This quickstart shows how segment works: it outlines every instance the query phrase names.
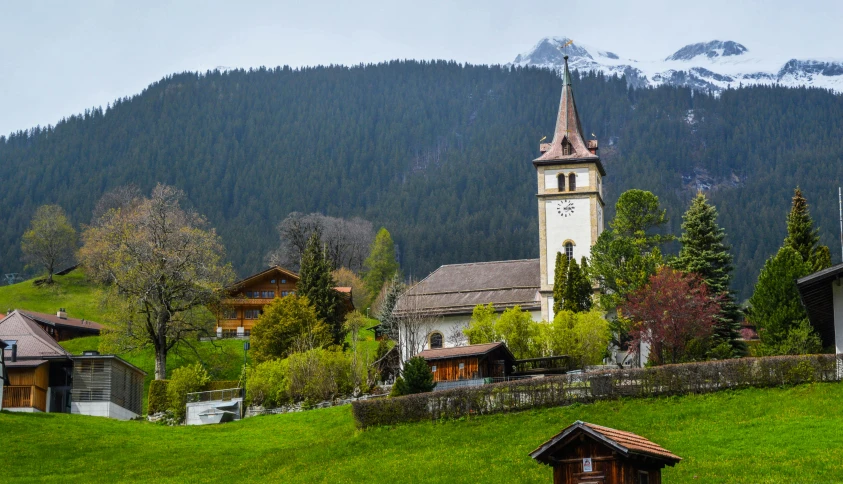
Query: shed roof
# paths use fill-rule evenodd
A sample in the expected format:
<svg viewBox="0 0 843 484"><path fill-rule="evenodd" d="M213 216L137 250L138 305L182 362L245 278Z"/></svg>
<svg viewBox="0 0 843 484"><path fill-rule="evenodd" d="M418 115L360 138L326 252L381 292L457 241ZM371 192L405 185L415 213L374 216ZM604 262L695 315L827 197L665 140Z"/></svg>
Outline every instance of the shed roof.
<svg viewBox="0 0 843 484"><path fill-rule="evenodd" d="M843 277L843 263L831 267L798 279L796 283L802 303L807 311L810 322L820 336L824 347L833 345L835 340L834 325L833 293L831 283Z"/></svg>
<svg viewBox="0 0 843 484"><path fill-rule="evenodd" d="M541 462L548 464L552 463L551 455L560 448L572 442L569 437L574 437L580 434L586 434L605 444L621 454L628 457L642 456L653 458L671 466L682 460L680 457L652 442L636 434L580 421L577 421L530 453L531 457Z"/></svg>
<svg viewBox="0 0 843 484"><path fill-rule="evenodd" d="M518 305L523 309L530 310L540 309L539 291L540 287L540 259L516 260L443 265L420 282L409 289L401 296L396 306L396 311L399 315L403 312L414 310L441 315L458 314L470 314L478 304L493 304L497 309L501 310Z"/></svg>
<svg viewBox="0 0 843 484"><path fill-rule="evenodd" d="M21 310L20 312L30 318L40 323L55 326L62 326L71 327L76 329L89 330L93 332L98 332L102 330L103 326L100 324L95 322L82 319L66 317L65 319L53 314L40 313L26 310Z"/></svg>
<svg viewBox="0 0 843 484"><path fill-rule="evenodd" d="M32 319L22 312L15 310L0 321L0 339L8 341L14 341L17 346L17 360L38 360L48 358L69 357L70 353L65 350Z"/></svg>
<svg viewBox="0 0 843 484"><path fill-rule="evenodd" d="M81 355L75 355L71 358L75 361L80 360L102 360L111 359L116 361L140 374L147 375L147 372L132 364L116 355L110 354L85 354Z"/></svg>
<svg viewBox="0 0 843 484"><path fill-rule="evenodd" d="M515 358L503 342L495 342L497 343L478 344L459 347L428 349L421 352L417 355L427 360L435 360L476 356L481 356L487 354L500 348L504 350L513 361Z"/></svg>

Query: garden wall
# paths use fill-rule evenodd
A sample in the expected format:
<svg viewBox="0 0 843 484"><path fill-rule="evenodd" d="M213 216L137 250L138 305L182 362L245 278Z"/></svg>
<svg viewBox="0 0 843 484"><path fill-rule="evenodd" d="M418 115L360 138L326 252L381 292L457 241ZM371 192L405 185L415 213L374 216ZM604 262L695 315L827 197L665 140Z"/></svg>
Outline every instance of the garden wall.
<svg viewBox="0 0 843 484"><path fill-rule="evenodd" d="M406 422L443 419L522 410L533 408L563 406L578 402L587 403L624 397L644 397L714 392L720 390L753 387L771 387L821 381L839 381L843 356L827 355L805 355L738 359L671 365L648 368L623 369L513 381L468 388L462 388L391 398L352 402L352 411L358 427L363 428L379 425L391 425Z"/></svg>

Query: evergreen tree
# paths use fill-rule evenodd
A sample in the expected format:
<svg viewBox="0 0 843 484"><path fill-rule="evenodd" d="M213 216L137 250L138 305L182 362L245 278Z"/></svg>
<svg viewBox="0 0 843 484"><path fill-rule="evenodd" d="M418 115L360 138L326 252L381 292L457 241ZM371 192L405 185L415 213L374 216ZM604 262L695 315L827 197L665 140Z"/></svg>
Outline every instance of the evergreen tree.
<svg viewBox="0 0 843 484"><path fill-rule="evenodd" d="M396 273L387 286L377 317L380 322L381 330L389 338L397 341L398 337L398 323L394 314L394 309L400 296L404 290L404 286L399 279Z"/></svg>
<svg viewBox="0 0 843 484"><path fill-rule="evenodd" d="M424 358L419 357L415 357L408 360L404 365L402 376L396 381L394 390L391 396L396 396L412 394L429 392L433 390L436 384L434 381L433 374Z"/></svg>
<svg viewBox="0 0 843 484"><path fill-rule="evenodd" d="M590 281L586 274L587 268L587 263L584 257L581 260L583 267L574 260L568 264L567 279L565 286L564 303L563 301L562 310L574 312L585 312L590 310L592 306L592 289Z"/></svg>
<svg viewBox="0 0 843 484"><path fill-rule="evenodd" d="M788 233L783 244L792 248L799 253L803 261L808 262L812 272L824 269L830 266L830 252L826 246L819 245L819 229L815 228L813 221L810 216L808 204L799 187L794 190L791 210L787 218L787 229Z"/></svg>
<svg viewBox="0 0 843 484"><path fill-rule="evenodd" d="M318 233L313 233L310 238L302 256L300 278L297 284L297 291L300 296L306 296L316 312L318 318L329 327L333 341L338 344L342 343L345 333L343 322L343 306L341 302L339 293L334 289L336 285L332 275L333 268L322 246Z"/></svg>
<svg viewBox="0 0 843 484"><path fill-rule="evenodd" d="M370 254L364 262L364 274L363 278L366 289L370 297L374 298L379 294L385 282L394 276L398 271L398 264L396 260L395 248L394 243L390 234L383 226L378 232L373 243Z"/></svg>
<svg viewBox="0 0 843 484"><path fill-rule="evenodd" d="M557 252L555 264L554 278L553 297L554 301L553 306L553 310L554 314L559 313L562 309L565 297L567 276L568 274L568 259L567 255Z"/></svg>
<svg viewBox="0 0 843 484"><path fill-rule="evenodd" d="M681 248L678 256L670 264L675 268L685 272L697 274L703 279L712 295L721 296L720 303L721 311L714 329L713 347L726 342L731 347L733 356L743 356L746 352L746 346L740 340L740 312L730 288L732 267L732 257L729 246L724 242L726 232L717 223L717 209L709 203L705 195L699 192L684 215L682 226L683 232L680 238Z"/></svg>

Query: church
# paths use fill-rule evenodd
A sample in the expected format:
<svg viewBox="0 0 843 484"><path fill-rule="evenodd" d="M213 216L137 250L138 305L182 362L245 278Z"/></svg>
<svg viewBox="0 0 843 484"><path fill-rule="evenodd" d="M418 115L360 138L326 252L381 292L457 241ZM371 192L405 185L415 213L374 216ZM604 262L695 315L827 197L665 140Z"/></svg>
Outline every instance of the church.
<svg viewBox="0 0 843 484"><path fill-rule="evenodd" d="M539 230L539 259L501 261L443 265L404 293L396 305L396 316L414 315L420 323L411 329L405 328L400 337L404 360L426 349L445 348L465 344L462 329L467 327L474 307L480 304L493 304L498 313L515 306L531 313L535 321L549 321L553 319L553 290L555 257L559 251L571 258L589 257L591 248L603 229L604 204L602 190L602 179L606 174L598 154L597 139L585 140L574 98L571 77L565 55L561 96L552 142L540 144L540 156L532 161L536 172Z"/></svg>

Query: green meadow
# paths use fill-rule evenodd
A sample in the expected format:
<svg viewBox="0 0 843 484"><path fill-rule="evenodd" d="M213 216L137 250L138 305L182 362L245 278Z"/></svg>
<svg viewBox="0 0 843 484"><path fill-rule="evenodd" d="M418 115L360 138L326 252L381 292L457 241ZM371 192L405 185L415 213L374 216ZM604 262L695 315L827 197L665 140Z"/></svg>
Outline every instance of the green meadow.
<svg viewBox="0 0 843 484"><path fill-rule="evenodd" d="M784 388L754 389L678 397L612 401L436 423L426 422L360 431L355 426L348 406L283 415L257 417L223 425L199 427L170 427L138 421L122 422L93 417L58 414L0 414L4 459L3 482L328 482L551 483L551 469L533 462L527 453L572 422L582 420L638 433L675 452L685 460L664 473L664 482L727 483L843 482L843 384L827 383Z"/></svg>

